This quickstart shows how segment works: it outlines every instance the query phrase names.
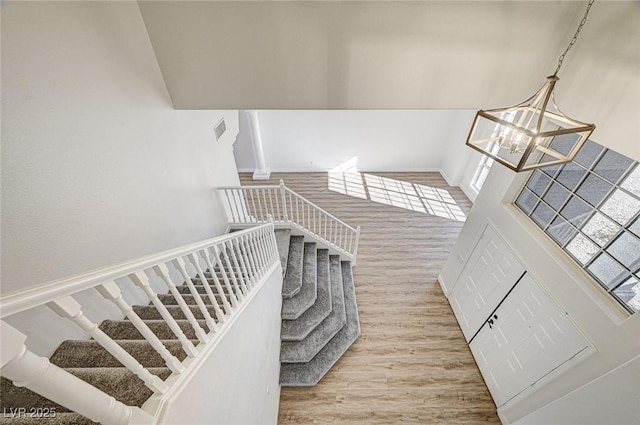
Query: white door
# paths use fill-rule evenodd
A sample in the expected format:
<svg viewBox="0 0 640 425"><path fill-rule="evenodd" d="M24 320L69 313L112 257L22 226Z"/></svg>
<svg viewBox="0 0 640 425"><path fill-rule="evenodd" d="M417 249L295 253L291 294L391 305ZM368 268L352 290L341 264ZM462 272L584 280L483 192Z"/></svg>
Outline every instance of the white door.
<svg viewBox="0 0 640 425"><path fill-rule="evenodd" d="M508 246L504 243L492 226L487 226L448 297L451 306L468 343L484 322L525 272L524 268L519 262Z"/></svg>
<svg viewBox="0 0 640 425"><path fill-rule="evenodd" d="M551 300L530 275L526 274L483 327L471 343L470 347L487 385L497 406L500 406L574 356L588 346L564 312L555 302Z"/></svg>

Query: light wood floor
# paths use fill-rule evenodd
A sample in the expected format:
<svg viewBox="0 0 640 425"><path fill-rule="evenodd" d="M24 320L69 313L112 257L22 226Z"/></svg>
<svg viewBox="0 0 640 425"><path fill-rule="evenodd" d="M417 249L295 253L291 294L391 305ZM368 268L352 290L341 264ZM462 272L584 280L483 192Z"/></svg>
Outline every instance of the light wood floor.
<svg viewBox="0 0 640 425"><path fill-rule="evenodd" d="M349 224L362 227L358 258L354 273L362 335L318 385L310 388L282 388L279 424L397 424L401 423L428 424L499 424L496 409L447 301L436 280L462 226L461 222L404 209L329 191L327 173L288 173L273 174L270 182L256 182L247 174L241 174L242 185L273 184L282 178L289 187ZM465 215L472 204L459 189L449 187L438 173L370 173L374 175L447 190ZM384 183L394 185L391 179Z"/></svg>

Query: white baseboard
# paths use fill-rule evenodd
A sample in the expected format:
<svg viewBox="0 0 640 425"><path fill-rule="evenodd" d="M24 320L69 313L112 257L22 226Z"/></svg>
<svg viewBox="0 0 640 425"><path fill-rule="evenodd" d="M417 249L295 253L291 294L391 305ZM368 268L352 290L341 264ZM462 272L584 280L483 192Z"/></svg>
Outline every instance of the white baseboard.
<svg viewBox="0 0 640 425"><path fill-rule="evenodd" d="M460 186L459 182L455 182L445 173L443 169L438 169L438 171L443 178L449 186L455 187L459 187Z"/></svg>
<svg viewBox="0 0 640 425"><path fill-rule="evenodd" d="M477 197L478 193L471 188L465 185L460 185L459 187L471 202L474 203Z"/></svg>

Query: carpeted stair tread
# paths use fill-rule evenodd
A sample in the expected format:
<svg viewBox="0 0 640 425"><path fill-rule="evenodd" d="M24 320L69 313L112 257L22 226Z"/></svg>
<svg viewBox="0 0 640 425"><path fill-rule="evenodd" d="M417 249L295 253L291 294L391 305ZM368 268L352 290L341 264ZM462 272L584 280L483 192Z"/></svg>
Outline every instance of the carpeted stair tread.
<svg viewBox="0 0 640 425"><path fill-rule="evenodd" d="M160 320L162 317L158 310L153 305L143 306L138 305L133 307L133 309L140 318L144 320ZM166 308L173 318L180 320L181 319L187 319L187 318L179 305L165 305ZM189 309L193 314L196 319L204 319L203 313L197 305L188 305ZM207 306L210 316L215 319L215 313L212 306Z"/></svg>
<svg viewBox="0 0 640 425"><path fill-rule="evenodd" d="M342 271L339 256L332 255L330 258L330 269L331 297L332 309L329 315L301 341L283 341L281 344L281 362L295 362L299 363L308 362L330 341L346 323L346 317Z"/></svg>
<svg viewBox="0 0 640 425"><path fill-rule="evenodd" d="M55 417L45 418L30 417L25 414L25 416L9 417L10 413L8 413L3 417L0 416L0 424L7 425L44 425L42 424L51 425L99 425L99 424L88 419L81 415L74 413L60 413L56 412Z"/></svg>
<svg viewBox="0 0 640 425"><path fill-rule="evenodd" d="M87 382L104 392L114 397L118 400L128 405L140 407L152 395L152 391L134 374L123 366L118 368L65 368L66 371ZM6 378L2 378L1 384L2 398L0 402L0 407L5 413L9 408L24 407L28 412L30 408L45 408L54 409L58 413L70 412L68 409L24 387L17 387ZM150 372L164 381L170 376L171 372L168 368L148 368Z"/></svg>
<svg viewBox="0 0 640 425"><path fill-rule="evenodd" d="M113 339L122 340L142 340L144 339L135 327L132 322L125 320L118 321L114 320L105 320L100 324L100 329ZM145 320L145 322L152 332L161 340L165 340L178 339L164 320ZM193 340L197 339L195 331L188 320L175 320L186 336L186 337ZM208 332L208 328L204 320L198 320L198 322L203 329Z"/></svg>
<svg viewBox="0 0 640 425"><path fill-rule="evenodd" d="M279 254L281 265L283 272L283 276L286 275L288 255L289 250L290 238L291 233L290 229L275 229L276 243Z"/></svg>
<svg viewBox="0 0 640 425"><path fill-rule="evenodd" d="M282 294L284 298L291 298L299 292L301 288L303 280L303 267L304 245L304 236L291 236L290 240L287 263L287 267L283 284Z"/></svg>
<svg viewBox="0 0 640 425"><path fill-rule="evenodd" d="M172 294L165 294L163 295L158 295L159 300L165 305L178 305L178 302ZM189 294L182 294L182 297L188 305L197 305L196 301L194 296L189 291ZM216 301L219 306L222 306L222 296L216 293L215 288L212 288ZM206 293L201 295L201 299L205 304L210 305L211 303L209 297Z"/></svg>
<svg viewBox="0 0 640 425"><path fill-rule="evenodd" d="M94 340L67 340L62 343L50 358L51 363L63 368L79 368L122 367L122 364ZM146 340L118 340L117 343L143 365L148 368L153 367L166 367L166 364L161 357ZM183 350L181 344L176 340L164 340L163 343L170 353L176 357L181 361L186 358L186 354ZM197 345L197 340L192 342Z"/></svg>
<svg viewBox="0 0 640 425"><path fill-rule="evenodd" d="M230 270L225 267L225 273L231 271L240 284L240 279L246 282L247 277L247 273L242 269L238 271L235 267ZM222 284L223 281L223 272L219 270L216 265L215 272L217 277ZM213 279L213 277L209 272L205 273L205 278L209 279ZM229 280L232 282L231 274L229 274Z"/></svg>
<svg viewBox="0 0 640 425"><path fill-rule="evenodd" d="M301 341L323 321L332 311L331 294L329 253L327 249L317 249L317 297L315 303L306 311L295 320L282 320L281 337L282 341Z"/></svg>
<svg viewBox="0 0 640 425"><path fill-rule="evenodd" d="M182 285L177 287L179 293L186 295L190 295L192 290L186 285ZM205 287L199 283L194 283L194 286L197 292L202 295L206 295L207 292ZM217 294L217 290L212 279L208 279L211 289L214 294ZM223 293L228 297L228 291L224 282L224 281L220 280L220 284L223 290ZM233 288L233 282L230 281L230 283Z"/></svg>
<svg viewBox="0 0 640 425"><path fill-rule="evenodd" d="M292 297L283 299L282 308L282 320L295 320L305 312L315 303L317 296L317 243L304 243L303 268L303 272L302 285L298 293Z"/></svg>
<svg viewBox="0 0 640 425"><path fill-rule="evenodd" d="M280 383L284 386L309 386L316 385L320 380L356 340L360 334L360 327L355 294L355 290L350 261L343 261L341 265L343 280L347 323L320 352L309 363L285 363L281 364Z"/></svg>

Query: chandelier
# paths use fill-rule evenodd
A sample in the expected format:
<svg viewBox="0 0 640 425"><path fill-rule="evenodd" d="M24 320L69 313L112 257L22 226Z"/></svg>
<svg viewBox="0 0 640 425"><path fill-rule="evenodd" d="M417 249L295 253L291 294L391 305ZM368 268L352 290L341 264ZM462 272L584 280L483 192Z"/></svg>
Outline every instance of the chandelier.
<svg viewBox="0 0 640 425"><path fill-rule="evenodd" d="M568 46L559 58L557 67L553 75L549 76L543 87L531 97L523 102L512 107L478 111L470 131L466 144L498 162L517 172L525 171L546 166L570 162L588 139L595 128L595 124L589 124L570 118L561 112L554 99L553 91L558 79L558 74L567 53L575 43L582 28L586 22L589 11L595 0L589 0L584 16Z"/></svg>

